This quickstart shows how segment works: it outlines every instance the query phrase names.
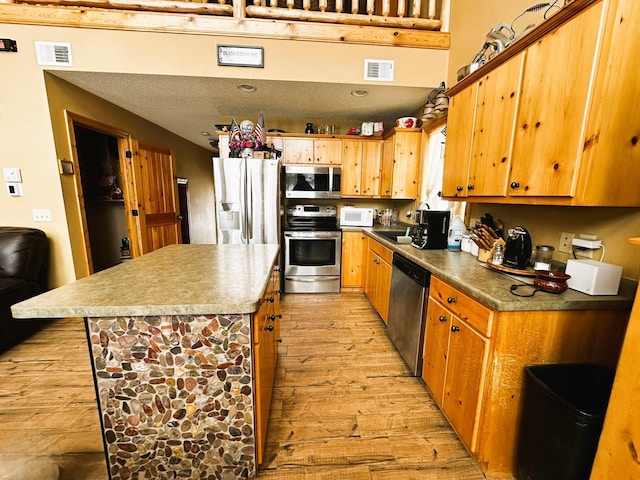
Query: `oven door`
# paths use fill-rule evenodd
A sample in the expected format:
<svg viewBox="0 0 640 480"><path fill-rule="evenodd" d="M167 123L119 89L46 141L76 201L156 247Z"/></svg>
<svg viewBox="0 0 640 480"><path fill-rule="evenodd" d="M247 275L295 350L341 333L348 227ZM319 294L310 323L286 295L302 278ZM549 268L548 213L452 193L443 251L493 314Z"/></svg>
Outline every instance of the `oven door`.
<svg viewBox="0 0 640 480"><path fill-rule="evenodd" d="M341 251L341 231L284 231L285 279L285 291L289 293L317 293L340 292Z"/></svg>

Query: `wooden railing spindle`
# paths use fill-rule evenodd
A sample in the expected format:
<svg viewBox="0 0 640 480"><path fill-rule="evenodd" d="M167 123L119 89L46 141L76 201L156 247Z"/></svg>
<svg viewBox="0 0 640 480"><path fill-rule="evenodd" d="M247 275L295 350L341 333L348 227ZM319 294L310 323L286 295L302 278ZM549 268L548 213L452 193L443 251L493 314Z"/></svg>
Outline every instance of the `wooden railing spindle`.
<svg viewBox="0 0 640 480"><path fill-rule="evenodd" d="M415 18L419 18L421 13L421 0L413 0L412 5L412 10L411 17Z"/></svg>
<svg viewBox="0 0 640 480"><path fill-rule="evenodd" d="M342 13L343 9L343 0L336 0L335 5L335 9L336 13Z"/></svg>
<svg viewBox="0 0 640 480"><path fill-rule="evenodd" d="M327 7L327 0L319 0L318 4L320 12L325 12Z"/></svg>
<svg viewBox="0 0 640 480"><path fill-rule="evenodd" d="M352 3L352 7L351 11L353 14L357 14L359 9L359 1L357 0L353 0Z"/></svg>
<svg viewBox="0 0 640 480"><path fill-rule="evenodd" d="M429 0L428 5L428 17L426 18L433 19L434 19L436 14L436 0Z"/></svg>
<svg viewBox="0 0 640 480"><path fill-rule="evenodd" d="M368 15L373 15L375 7L374 2L374 0L367 0L366 7L366 11Z"/></svg>
<svg viewBox="0 0 640 480"><path fill-rule="evenodd" d="M406 14L406 1L408 0L398 0L397 12L397 16L400 17L404 17Z"/></svg>
<svg viewBox="0 0 640 480"><path fill-rule="evenodd" d="M388 17L390 12L390 0L382 0L382 5L380 15L384 17Z"/></svg>
<svg viewBox="0 0 640 480"><path fill-rule="evenodd" d="M294 9L295 3L294 5L294 0L287 0L286 4L288 9Z"/></svg>

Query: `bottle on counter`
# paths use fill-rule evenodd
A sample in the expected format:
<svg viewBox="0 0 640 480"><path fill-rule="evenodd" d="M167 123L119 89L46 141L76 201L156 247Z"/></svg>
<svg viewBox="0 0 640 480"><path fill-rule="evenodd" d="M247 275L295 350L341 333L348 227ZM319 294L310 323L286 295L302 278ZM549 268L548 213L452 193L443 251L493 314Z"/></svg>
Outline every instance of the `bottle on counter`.
<svg viewBox="0 0 640 480"><path fill-rule="evenodd" d="M495 265L501 265L503 264L504 256L504 249L502 245L497 243L494 247L492 259L492 263Z"/></svg>
<svg viewBox="0 0 640 480"><path fill-rule="evenodd" d="M456 216L451 224L449 228L447 245L447 249L453 251L461 251L461 244L462 236L466 233L467 227L459 216Z"/></svg>

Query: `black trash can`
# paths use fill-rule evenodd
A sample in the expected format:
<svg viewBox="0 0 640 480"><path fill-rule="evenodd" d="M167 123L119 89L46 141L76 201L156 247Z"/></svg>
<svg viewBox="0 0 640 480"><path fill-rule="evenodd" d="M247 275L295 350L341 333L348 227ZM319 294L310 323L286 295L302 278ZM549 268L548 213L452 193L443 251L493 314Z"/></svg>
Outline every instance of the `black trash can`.
<svg viewBox="0 0 640 480"><path fill-rule="evenodd" d="M598 444L615 372L607 367L589 364L553 364L529 366L525 368L524 389L517 454L517 480L588 480Z"/></svg>

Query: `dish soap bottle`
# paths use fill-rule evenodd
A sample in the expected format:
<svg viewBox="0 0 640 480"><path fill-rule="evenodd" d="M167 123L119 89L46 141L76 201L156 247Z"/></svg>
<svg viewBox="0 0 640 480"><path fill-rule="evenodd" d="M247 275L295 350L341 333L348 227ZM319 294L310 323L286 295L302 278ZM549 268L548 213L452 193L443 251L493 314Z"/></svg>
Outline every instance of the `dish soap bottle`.
<svg viewBox="0 0 640 480"><path fill-rule="evenodd" d="M453 251L461 251L461 243L462 237L465 233L467 229L466 226L459 216L456 216L450 226L448 234L447 249Z"/></svg>

